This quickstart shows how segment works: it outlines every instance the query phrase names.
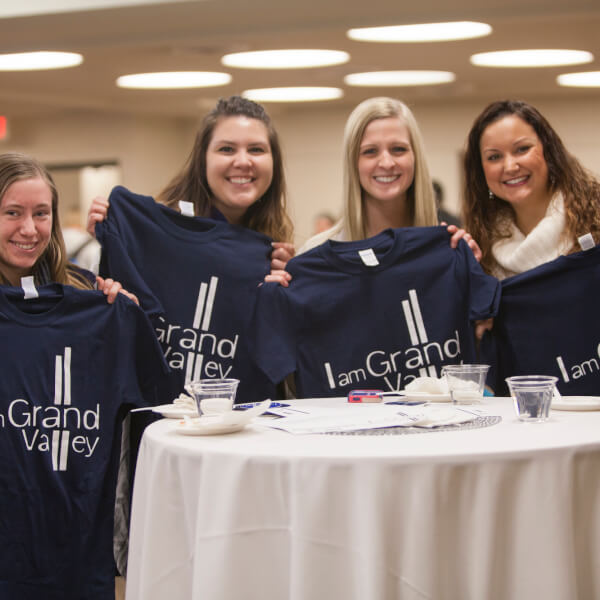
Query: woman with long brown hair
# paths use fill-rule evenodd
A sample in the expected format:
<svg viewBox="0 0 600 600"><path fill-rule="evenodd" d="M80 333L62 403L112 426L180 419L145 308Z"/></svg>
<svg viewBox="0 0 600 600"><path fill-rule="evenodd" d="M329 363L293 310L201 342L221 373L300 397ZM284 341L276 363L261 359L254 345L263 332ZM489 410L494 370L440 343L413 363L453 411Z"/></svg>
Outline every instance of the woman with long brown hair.
<svg viewBox="0 0 600 600"><path fill-rule="evenodd" d="M477 117L469 133L464 161L464 215L466 228L478 242L483 254L481 264L490 273L502 279L579 250L578 237L591 232L596 243L600 242L600 181L586 169L568 152L558 134L536 108L523 101L504 100L492 103Z"/></svg>

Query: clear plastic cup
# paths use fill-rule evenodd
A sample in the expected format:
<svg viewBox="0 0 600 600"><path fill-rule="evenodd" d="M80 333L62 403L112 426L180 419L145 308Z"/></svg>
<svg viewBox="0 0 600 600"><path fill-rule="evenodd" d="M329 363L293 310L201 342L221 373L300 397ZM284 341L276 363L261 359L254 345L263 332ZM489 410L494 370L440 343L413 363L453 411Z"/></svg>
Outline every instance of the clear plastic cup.
<svg viewBox="0 0 600 600"><path fill-rule="evenodd" d="M489 369L489 365L477 364L458 364L454 365L447 365L442 368L442 375L445 377L452 400L453 404L473 404L481 402L483 397L487 373Z"/></svg>
<svg viewBox="0 0 600 600"><path fill-rule="evenodd" d="M199 416L220 414L231 411L233 408L239 380L230 378L220 379L203 379L194 381L188 384L186 388L193 396L196 401Z"/></svg>
<svg viewBox="0 0 600 600"><path fill-rule="evenodd" d="M516 376L505 378L514 402L515 411L519 420L529 422L542 422L548 419L550 407L552 400L555 385L559 378L552 376L543 376L533 375L531 376Z"/></svg>

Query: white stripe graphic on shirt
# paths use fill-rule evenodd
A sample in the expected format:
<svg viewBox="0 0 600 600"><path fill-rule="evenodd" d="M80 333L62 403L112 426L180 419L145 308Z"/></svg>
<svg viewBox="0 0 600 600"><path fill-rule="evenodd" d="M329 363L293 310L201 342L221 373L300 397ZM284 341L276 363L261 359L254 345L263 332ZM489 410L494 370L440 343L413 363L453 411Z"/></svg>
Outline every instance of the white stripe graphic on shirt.
<svg viewBox="0 0 600 600"><path fill-rule="evenodd" d="M569 376L564 364L563 360L561 356L557 356L556 359L558 365L560 370L563 377L564 382L569 382L570 380Z"/></svg>
<svg viewBox="0 0 600 600"><path fill-rule="evenodd" d="M428 343L428 337L419 302L418 295L414 288L409 291L409 299L401 302L402 307L412 347ZM424 377L429 376L437 378L437 370L434 364L433 365L423 366L418 369L419 376ZM330 362L324 362L324 367L326 374L328 383L331 389L336 389L336 384Z"/></svg>
<svg viewBox="0 0 600 600"><path fill-rule="evenodd" d="M336 385L335 382L331 368L331 366L329 362L325 362L324 365L326 372L329 384L331 389L335 389Z"/></svg>
<svg viewBox="0 0 600 600"><path fill-rule="evenodd" d="M185 385L191 382L201 378L202 369L203 361L204 356L200 353L196 354L193 352L188 352L187 355L186 367L185 376Z"/></svg>
<svg viewBox="0 0 600 600"><path fill-rule="evenodd" d="M55 356L55 374L54 397L54 405L60 405L67 406L71 405L71 347L65 347L64 352L64 356L58 355ZM52 434L52 458L53 470L66 471L67 467L70 434L68 430L55 430Z"/></svg>
<svg viewBox="0 0 600 600"><path fill-rule="evenodd" d="M208 286L206 282L202 282L199 289L198 297L193 322L193 328L198 329L200 328L205 331L209 330L212 313L218 280L218 277L212 276Z"/></svg>
<svg viewBox="0 0 600 600"><path fill-rule="evenodd" d="M199 288L198 297L193 320L193 328L208 331L210 328L210 322L212 315L218 282L218 277L211 276L209 284L202 282ZM202 373L203 355L199 353L188 352L185 371L185 384L200 378Z"/></svg>

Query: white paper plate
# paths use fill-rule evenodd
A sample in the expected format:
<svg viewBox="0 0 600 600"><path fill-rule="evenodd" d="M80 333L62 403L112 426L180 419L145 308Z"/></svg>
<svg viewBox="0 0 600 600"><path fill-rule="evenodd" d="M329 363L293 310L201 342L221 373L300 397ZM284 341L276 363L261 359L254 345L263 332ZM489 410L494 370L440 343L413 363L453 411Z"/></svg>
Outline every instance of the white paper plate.
<svg viewBox="0 0 600 600"><path fill-rule="evenodd" d="M224 434L233 433L242 430L247 424L247 422L241 422L235 423L227 422L223 422L220 416L205 416L195 420L191 423L184 421L178 422L175 426L175 431L179 434L192 436Z"/></svg>
<svg viewBox="0 0 600 600"><path fill-rule="evenodd" d="M198 417L197 409L193 408L188 408L184 406L173 405L171 406L163 406L153 409L153 412L160 414L166 418L177 419L181 419L186 416L193 417Z"/></svg>
<svg viewBox="0 0 600 600"><path fill-rule="evenodd" d="M585 411L600 410L600 397L596 396L564 396L553 400L551 404L551 409L567 411Z"/></svg>
<svg viewBox="0 0 600 600"><path fill-rule="evenodd" d="M429 402L451 402L451 398L450 394L436 394L425 392L411 391L403 390L398 391L398 395L403 397L408 400L419 400Z"/></svg>

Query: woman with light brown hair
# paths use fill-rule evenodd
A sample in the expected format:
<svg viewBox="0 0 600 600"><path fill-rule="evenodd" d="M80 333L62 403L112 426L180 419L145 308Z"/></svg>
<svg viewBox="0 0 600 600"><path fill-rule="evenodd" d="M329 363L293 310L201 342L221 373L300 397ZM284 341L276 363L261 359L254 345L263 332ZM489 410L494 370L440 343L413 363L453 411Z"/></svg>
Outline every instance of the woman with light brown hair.
<svg viewBox="0 0 600 600"><path fill-rule="evenodd" d="M108 301L112 303L119 291L138 302L134 295L124 291L120 284L110 279L103 279L68 262L58 215L58 194L54 181L45 167L35 159L21 153L5 153L0 156L0 285L20 286L22 277L33 276L35 286L53 282L70 285L80 289L93 289L95 283L108 297Z"/></svg>

